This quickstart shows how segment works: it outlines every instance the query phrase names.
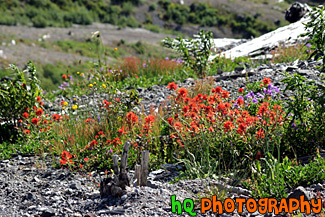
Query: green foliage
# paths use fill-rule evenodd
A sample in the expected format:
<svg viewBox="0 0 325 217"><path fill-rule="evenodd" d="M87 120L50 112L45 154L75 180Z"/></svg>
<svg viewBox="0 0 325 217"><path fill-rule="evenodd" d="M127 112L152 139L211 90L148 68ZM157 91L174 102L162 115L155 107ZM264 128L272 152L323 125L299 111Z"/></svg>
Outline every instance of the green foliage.
<svg viewBox="0 0 325 217"><path fill-rule="evenodd" d="M325 18L323 12L324 14L324 6L320 7L322 8L313 7L313 12L309 15L311 19L306 25L305 23L305 30L308 31L300 36L309 36L309 40L305 43L307 44L311 44L311 48L312 52L309 57L312 57L317 56L318 60L322 58L323 64L321 68L323 70L325 70L325 33L324 35L325 29Z"/></svg>
<svg viewBox="0 0 325 217"><path fill-rule="evenodd" d="M213 35L211 31L206 32L202 29L196 39L184 39L181 37L177 37L175 40L168 37L163 40L163 45L166 47L171 48L175 50L181 54L182 58L185 62L186 66L187 66L196 72L199 76L203 77L207 72L206 72L208 65L208 60L211 52L212 42Z"/></svg>
<svg viewBox="0 0 325 217"><path fill-rule="evenodd" d="M0 83L1 90L0 91L0 116L2 121L16 125L21 117L26 108L30 108L34 106L36 102L36 97L40 95L39 81L36 76L36 70L33 64L29 62L25 71L23 72L18 69L14 64L9 67L16 73L16 77L12 80L7 80ZM29 75L29 79L28 84L23 73L27 73ZM29 86L28 88L27 83Z"/></svg>
<svg viewBox="0 0 325 217"><path fill-rule="evenodd" d="M295 145L294 150L301 156L307 155L315 152L316 148L323 147L324 149L325 139L325 128L324 124L325 118L325 87L312 81L306 81L306 78L298 74L290 75L286 73L286 78L282 82L286 84L286 88L285 91L290 91L294 94L293 99L287 102L287 115L291 120L286 127L286 133L284 137L288 142Z"/></svg>
<svg viewBox="0 0 325 217"><path fill-rule="evenodd" d="M296 165L286 157L284 158L282 164L278 161L272 156L268 154L266 158L262 158L261 161L256 161L253 167L253 173L251 182L246 182L244 185L252 190L252 196L256 198L275 198L279 200L282 198L286 198L289 191L299 186L304 186L309 185L323 181L325 177L325 160L318 155L311 163L304 165Z"/></svg>

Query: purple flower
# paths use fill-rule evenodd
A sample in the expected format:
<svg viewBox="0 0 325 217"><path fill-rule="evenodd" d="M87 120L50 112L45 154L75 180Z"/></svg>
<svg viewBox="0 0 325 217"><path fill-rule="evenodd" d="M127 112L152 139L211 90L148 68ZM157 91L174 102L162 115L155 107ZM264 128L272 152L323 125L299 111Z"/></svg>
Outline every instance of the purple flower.
<svg viewBox="0 0 325 217"><path fill-rule="evenodd" d="M288 116L295 116L291 113L289 113Z"/></svg>
<svg viewBox="0 0 325 217"><path fill-rule="evenodd" d="M292 127L296 128L297 126L297 125L293 123L292 126Z"/></svg>
<svg viewBox="0 0 325 217"><path fill-rule="evenodd" d="M307 46L305 47L311 48L311 44L309 43L305 45Z"/></svg>
<svg viewBox="0 0 325 217"><path fill-rule="evenodd" d="M261 93L257 93L257 96L260 98L264 98L264 97Z"/></svg>
<svg viewBox="0 0 325 217"><path fill-rule="evenodd" d="M258 100L255 98L253 98L252 103L258 103Z"/></svg>
<svg viewBox="0 0 325 217"><path fill-rule="evenodd" d="M264 90L265 95L271 95L272 97L272 90L268 89L264 89L263 92Z"/></svg>
<svg viewBox="0 0 325 217"><path fill-rule="evenodd" d="M100 71L103 71L104 69L105 68L101 67Z"/></svg>
<svg viewBox="0 0 325 217"><path fill-rule="evenodd" d="M239 96L237 100L240 99L242 99L244 102L244 98L241 96Z"/></svg>
<svg viewBox="0 0 325 217"><path fill-rule="evenodd" d="M98 121L100 121L100 116L98 116Z"/></svg>
<svg viewBox="0 0 325 217"><path fill-rule="evenodd" d="M44 90L42 93L43 94L44 94L48 93Z"/></svg>
<svg viewBox="0 0 325 217"><path fill-rule="evenodd" d="M114 151L111 149L110 148L109 153L112 153Z"/></svg>
<svg viewBox="0 0 325 217"><path fill-rule="evenodd" d="M169 57L166 57L165 60L169 60Z"/></svg>
<svg viewBox="0 0 325 217"><path fill-rule="evenodd" d="M146 68L147 67L146 63L143 63L143 68Z"/></svg>
<svg viewBox="0 0 325 217"><path fill-rule="evenodd" d="M252 91L246 95L246 98L253 98L254 96L254 92Z"/></svg>
<svg viewBox="0 0 325 217"><path fill-rule="evenodd" d="M273 89L276 93L279 93L279 91L280 93L279 88L274 86Z"/></svg>

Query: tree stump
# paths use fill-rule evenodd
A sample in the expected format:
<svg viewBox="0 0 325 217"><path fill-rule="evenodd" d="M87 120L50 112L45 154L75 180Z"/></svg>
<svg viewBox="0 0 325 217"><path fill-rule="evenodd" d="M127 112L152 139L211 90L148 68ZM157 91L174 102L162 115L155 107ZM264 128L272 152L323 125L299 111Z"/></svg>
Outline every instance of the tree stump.
<svg viewBox="0 0 325 217"><path fill-rule="evenodd" d="M149 150L148 152L147 150L142 152L141 161L141 165L136 165L135 168L135 174L134 178L138 181L136 181L136 186L147 186L148 169L149 161Z"/></svg>
<svg viewBox="0 0 325 217"><path fill-rule="evenodd" d="M113 169L114 173L112 177L104 178L100 183L100 195L102 198L111 195L115 197L120 197L126 194L126 186L129 186L130 183L128 175L126 169L127 165L128 153L130 145L130 142L126 142L124 145L121 161L120 166L120 171L118 171L118 157L117 155L113 155Z"/></svg>

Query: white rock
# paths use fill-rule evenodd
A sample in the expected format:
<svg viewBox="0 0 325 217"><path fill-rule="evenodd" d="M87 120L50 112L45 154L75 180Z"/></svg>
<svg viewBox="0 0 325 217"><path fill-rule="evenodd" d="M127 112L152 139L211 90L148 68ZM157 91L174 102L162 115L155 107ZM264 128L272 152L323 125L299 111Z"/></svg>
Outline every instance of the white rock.
<svg viewBox="0 0 325 217"><path fill-rule="evenodd" d="M305 25L302 23L306 23L311 19L309 17L303 18L301 20L283 27L281 27L273 31L251 40L245 43L239 45L220 54L225 57L234 59L235 57L249 56L249 54L253 52L264 48L265 47L273 47L278 46L279 43L295 43L297 40L299 35L305 32ZM213 55L215 56L210 56L210 61L220 55Z"/></svg>

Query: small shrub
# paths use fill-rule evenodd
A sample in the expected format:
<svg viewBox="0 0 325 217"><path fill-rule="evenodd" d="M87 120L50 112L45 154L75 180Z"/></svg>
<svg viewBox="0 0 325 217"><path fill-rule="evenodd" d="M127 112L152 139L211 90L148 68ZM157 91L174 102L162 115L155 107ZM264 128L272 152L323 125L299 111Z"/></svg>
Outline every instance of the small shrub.
<svg viewBox="0 0 325 217"><path fill-rule="evenodd" d="M300 36L309 36L309 40L305 43L311 45L310 48L312 52L310 54L310 58L312 57L316 57L316 55L318 59L322 59L323 63L321 69L325 70L325 36L324 37L325 25L324 6L321 6L321 8L313 7L313 12L309 15L311 19L308 23L305 24L305 30L308 31Z"/></svg>
<svg viewBox="0 0 325 217"><path fill-rule="evenodd" d="M162 41L164 46L175 50L181 54L182 58L185 62L186 65L196 72L199 76L204 77L208 66L208 60L211 52L212 42L213 35L211 31L206 32L203 30L201 30L198 35L195 39L184 39L181 37L177 37L175 40L168 37Z"/></svg>
<svg viewBox="0 0 325 217"><path fill-rule="evenodd" d="M48 22L47 19L40 15L33 17L31 20L33 24L34 27L40 28L44 28L48 26Z"/></svg>
<svg viewBox="0 0 325 217"><path fill-rule="evenodd" d="M17 125L18 124L18 120L22 118L22 115L26 110L31 108L36 105L36 97L41 95L41 91L39 86L39 82L36 76L36 70L32 62L28 62L26 70L23 72L18 69L14 64L9 67L16 73L16 77L12 80L7 80L0 83L1 88L0 97L0 114L1 120L10 123ZM29 88L25 77L24 73L29 74Z"/></svg>

